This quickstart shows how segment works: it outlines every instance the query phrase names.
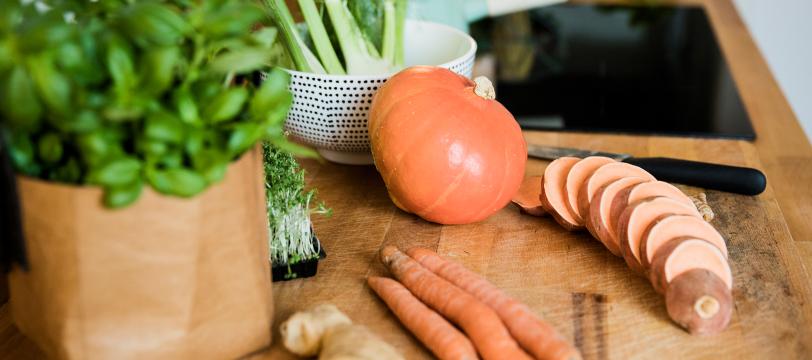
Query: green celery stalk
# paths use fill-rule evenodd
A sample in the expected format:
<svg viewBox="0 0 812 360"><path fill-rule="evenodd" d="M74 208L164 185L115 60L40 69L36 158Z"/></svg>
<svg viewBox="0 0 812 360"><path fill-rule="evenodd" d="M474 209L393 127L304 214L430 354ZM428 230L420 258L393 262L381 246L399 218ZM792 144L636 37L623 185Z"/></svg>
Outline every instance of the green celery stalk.
<svg viewBox="0 0 812 360"><path fill-rule="evenodd" d="M341 75L346 74L333 48L324 25L321 21L321 17L315 4L314 0L299 0L298 2L308 27L314 45L327 73Z"/></svg>
<svg viewBox="0 0 812 360"><path fill-rule="evenodd" d="M404 67L405 63L404 37L405 27L405 21L407 9L407 0L394 0L396 3L396 23L395 36L396 42L395 46L394 65L398 68Z"/></svg>
<svg viewBox="0 0 812 360"><path fill-rule="evenodd" d="M356 75L386 74L392 71L388 62L381 58L374 46L369 40L364 37L357 23L344 3L340 0L325 0L327 11L334 28L342 52L344 56L347 74Z"/></svg>
<svg viewBox="0 0 812 360"><path fill-rule="evenodd" d="M394 0L384 0L384 24L383 29L382 52L383 58L391 64L395 64L396 32L396 12Z"/></svg>
<svg viewBox="0 0 812 360"><path fill-rule="evenodd" d="M298 32L292 16L284 0L264 0L269 10L269 15L273 21L282 32L284 41L297 70L304 72L317 73L326 73L326 71L316 56L307 46Z"/></svg>

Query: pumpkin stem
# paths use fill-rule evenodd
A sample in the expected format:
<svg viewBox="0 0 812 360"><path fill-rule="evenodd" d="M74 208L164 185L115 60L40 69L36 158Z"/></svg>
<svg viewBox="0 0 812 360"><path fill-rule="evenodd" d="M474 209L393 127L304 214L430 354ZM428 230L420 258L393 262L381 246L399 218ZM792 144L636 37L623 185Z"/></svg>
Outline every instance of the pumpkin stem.
<svg viewBox="0 0 812 360"><path fill-rule="evenodd" d="M475 94L485 99L490 100L495 100L495 91L492 83L487 77L483 76L478 76L473 80L476 85L474 89Z"/></svg>

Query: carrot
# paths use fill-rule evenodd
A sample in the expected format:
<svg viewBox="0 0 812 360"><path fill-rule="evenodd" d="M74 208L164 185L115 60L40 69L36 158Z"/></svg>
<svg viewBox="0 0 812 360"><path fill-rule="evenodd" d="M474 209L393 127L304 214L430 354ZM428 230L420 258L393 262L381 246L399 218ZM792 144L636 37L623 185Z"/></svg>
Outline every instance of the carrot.
<svg viewBox="0 0 812 360"><path fill-rule="evenodd" d="M410 331L430 350L440 359L478 359L476 351L468 338L442 317L422 303L401 284L394 280L381 277L369 277L367 281L369 285L386 304L406 328Z"/></svg>
<svg viewBox="0 0 812 360"><path fill-rule="evenodd" d="M422 248L410 248L407 253L422 265L442 278L461 288L494 310L505 324L513 337L518 341L520 345L537 359L579 359L580 355L577 349L569 344L555 329L543 321L525 305L512 298L483 278L454 262L445 260L432 251Z"/></svg>
<svg viewBox="0 0 812 360"><path fill-rule="evenodd" d="M456 324L468 335L480 355L485 359L531 359L518 345L510 335L498 316L493 310L464 291L426 269L414 260L393 246L386 246L381 251L381 260L396 278L419 299Z"/></svg>

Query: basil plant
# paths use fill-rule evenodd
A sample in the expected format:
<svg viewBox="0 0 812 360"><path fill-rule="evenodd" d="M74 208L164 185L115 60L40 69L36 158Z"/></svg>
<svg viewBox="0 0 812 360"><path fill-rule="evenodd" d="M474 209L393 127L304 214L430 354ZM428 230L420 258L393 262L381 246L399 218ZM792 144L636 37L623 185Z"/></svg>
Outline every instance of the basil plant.
<svg viewBox="0 0 812 360"><path fill-rule="evenodd" d="M124 207L136 201L146 186L166 195L192 197L223 178L227 165L263 139L286 151L303 151L285 139L282 126L293 96L287 91L289 76L281 70L269 70L274 60L283 56L273 28L256 26L266 18L263 8L253 1L202 1L186 0L164 1L42 1L0 0L0 131L11 156L12 163L19 174L64 183L103 187L103 202L110 208ZM258 85L253 78L258 71L267 71L266 79Z"/></svg>

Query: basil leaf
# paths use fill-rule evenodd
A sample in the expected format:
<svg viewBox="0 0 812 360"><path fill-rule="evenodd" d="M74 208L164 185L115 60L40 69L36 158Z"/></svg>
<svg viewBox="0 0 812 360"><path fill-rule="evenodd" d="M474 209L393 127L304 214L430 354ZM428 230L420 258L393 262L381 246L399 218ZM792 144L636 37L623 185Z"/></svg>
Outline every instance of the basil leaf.
<svg viewBox="0 0 812 360"><path fill-rule="evenodd" d="M115 187L108 187L104 189L104 194L103 201L106 206L112 208L123 208L135 202L140 196L143 186L143 182L139 179L131 183Z"/></svg>
<svg viewBox="0 0 812 360"><path fill-rule="evenodd" d="M183 123L168 112L161 111L153 114L146 118L145 132L146 136L154 140L158 140L175 144L183 141L185 133Z"/></svg>
<svg viewBox="0 0 812 360"><path fill-rule="evenodd" d="M56 69L55 65L51 59L43 55L33 57L29 58L28 68L36 85L38 92L45 103L51 110L61 114L68 114L71 101L71 87L70 80Z"/></svg>
<svg viewBox="0 0 812 360"><path fill-rule="evenodd" d="M233 118L241 112L243 106L248 98L249 94L248 89L241 87L234 87L226 90L217 95L209 105L204 109L204 116L209 123L217 123L229 120Z"/></svg>
<svg viewBox="0 0 812 360"><path fill-rule="evenodd" d="M11 126L18 129L30 131L35 129L40 125L43 109L35 92L33 82L25 70L23 66L19 65L13 68L5 85L5 89L2 99L3 103L2 112L10 121Z"/></svg>
<svg viewBox="0 0 812 360"><path fill-rule="evenodd" d="M102 185L107 187L122 186L131 183L139 178L142 165L138 159L131 157L121 157L108 162L100 167L92 169L88 174L87 179L88 183Z"/></svg>
<svg viewBox="0 0 812 360"><path fill-rule="evenodd" d="M46 163L56 163L62 158L63 152L63 147L59 136L54 133L48 133L39 138L38 147L39 158Z"/></svg>
<svg viewBox="0 0 812 360"><path fill-rule="evenodd" d="M263 68L271 55L270 49L260 48L244 48L223 53L214 58L209 65L211 70L218 73L245 73Z"/></svg>
<svg viewBox="0 0 812 360"><path fill-rule="evenodd" d="M284 102L284 97L291 97L288 87L290 80L290 75L283 70L276 68L270 71L265 79L255 93L252 99L249 107L251 115L256 118L263 118L265 114L277 105Z"/></svg>
<svg viewBox="0 0 812 360"><path fill-rule="evenodd" d="M191 197L203 191L207 185L204 177L197 173L188 169L182 168L173 168L164 170L153 170L148 172L149 181L153 188L157 191L164 194L175 195L183 197Z"/></svg>
<svg viewBox="0 0 812 360"><path fill-rule="evenodd" d="M132 51L127 43L119 35L113 35L108 39L105 58L107 69L113 81L115 89L119 96L126 96L130 89L134 88L137 81Z"/></svg>
<svg viewBox="0 0 812 360"><path fill-rule="evenodd" d="M263 134L263 129L260 125L253 123L243 123L235 126L228 140L227 148L230 154L236 156L242 153L259 141Z"/></svg>
<svg viewBox="0 0 812 360"><path fill-rule="evenodd" d="M141 61L140 73L143 74L141 88L146 92L150 94L160 94L170 87L174 78L174 71L180 59L180 49L177 47L162 47L147 50L142 56Z"/></svg>

